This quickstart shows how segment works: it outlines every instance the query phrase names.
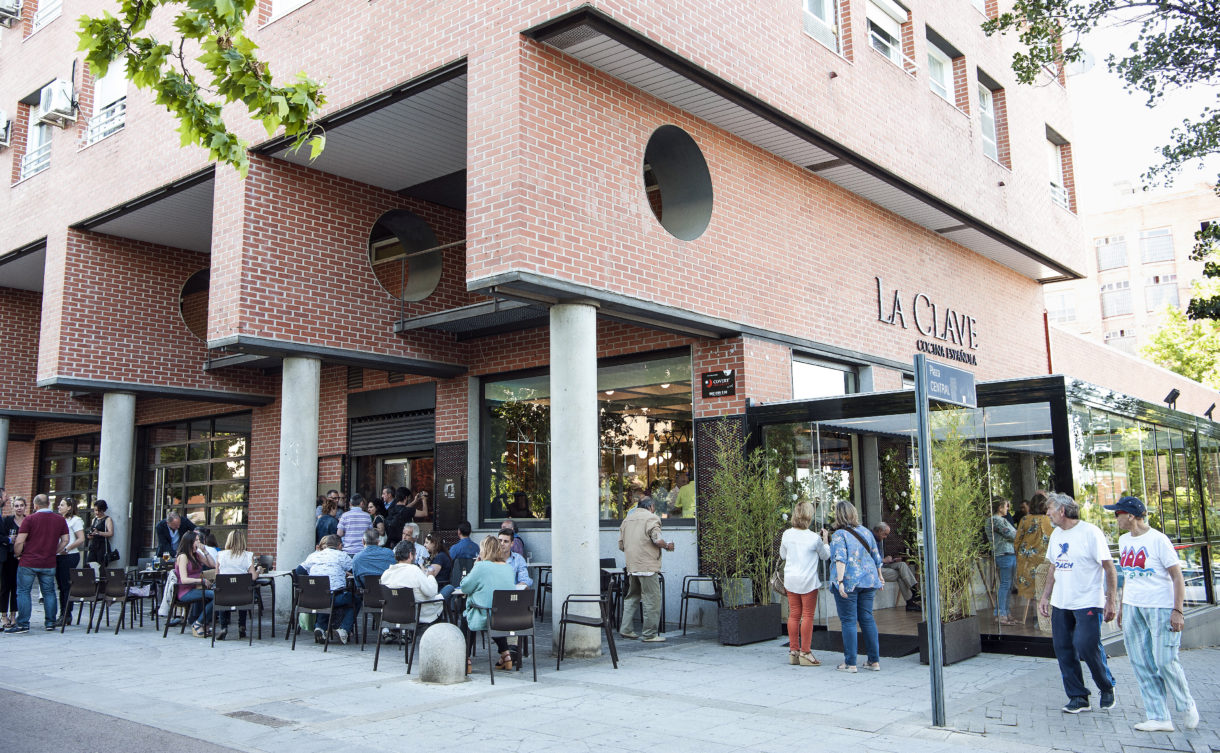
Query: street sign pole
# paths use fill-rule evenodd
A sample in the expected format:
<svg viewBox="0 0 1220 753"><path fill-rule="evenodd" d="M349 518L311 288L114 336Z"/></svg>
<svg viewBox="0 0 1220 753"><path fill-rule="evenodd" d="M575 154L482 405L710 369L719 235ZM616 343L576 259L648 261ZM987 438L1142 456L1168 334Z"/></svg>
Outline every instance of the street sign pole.
<svg viewBox="0 0 1220 753"><path fill-rule="evenodd" d="M924 567L923 600L927 630L933 724L939 727L946 726L944 702L942 625L940 617L938 563L936 546L935 519L932 497L931 436L929 418L928 380L925 354L918 353L914 360L921 509L923 524L923 549Z"/></svg>

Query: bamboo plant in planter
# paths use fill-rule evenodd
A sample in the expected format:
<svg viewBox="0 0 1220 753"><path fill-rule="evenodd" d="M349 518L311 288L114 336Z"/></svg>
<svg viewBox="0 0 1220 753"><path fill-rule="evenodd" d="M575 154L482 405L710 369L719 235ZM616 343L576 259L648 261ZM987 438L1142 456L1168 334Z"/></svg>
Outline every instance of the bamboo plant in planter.
<svg viewBox="0 0 1220 753"><path fill-rule="evenodd" d="M708 489L701 493L705 509L700 525L706 571L721 583L725 604L718 612L720 641L727 645L739 645L776 638L781 632L781 605L772 601L768 582L776 561L779 539L784 528L783 512L787 503L787 494L774 452L758 448L746 453L746 440L730 423L720 423L713 434L713 451L716 469Z"/></svg>
<svg viewBox="0 0 1220 753"><path fill-rule="evenodd" d="M938 410L931 414L934 439L932 448L933 498L936 527L939 587L938 597L941 609L944 664L951 664L981 653L981 640L973 600L973 585L976 562L983 553L980 534L986 519L985 506L982 497L985 479L979 478L973 450L960 431L969 414L966 410ZM928 662L926 622L919 624L920 657L923 664Z"/></svg>

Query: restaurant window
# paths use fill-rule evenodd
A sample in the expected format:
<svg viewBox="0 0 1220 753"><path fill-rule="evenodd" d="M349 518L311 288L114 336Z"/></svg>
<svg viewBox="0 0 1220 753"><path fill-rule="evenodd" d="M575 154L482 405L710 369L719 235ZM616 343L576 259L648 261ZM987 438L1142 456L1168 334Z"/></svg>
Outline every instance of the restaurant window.
<svg viewBox="0 0 1220 753"><path fill-rule="evenodd" d="M792 377L793 399L808 399L843 395L858 392L857 376L854 369L847 365L830 362L794 358L792 362Z"/></svg>
<svg viewBox="0 0 1220 753"><path fill-rule="evenodd" d="M620 520L630 507L629 494L635 487L647 490L656 502L656 513L669 518L694 518L693 505L679 506L675 482L684 474L689 478L693 461L691 366L689 352L626 360L609 360L599 363L597 379L599 430L599 515L604 520ZM544 370L489 378L483 380L481 511L482 519L546 520L551 517L549 428L550 424L549 374Z"/></svg>
<svg viewBox="0 0 1220 753"><path fill-rule="evenodd" d="M1103 271L1127 266L1127 249L1124 235L1095 238L1094 242L1097 260L1098 270Z"/></svg>
<svg viewBox="0 0 1220 753"><path fill-rule="evenodd" d="M38 490L48 494L53 503L60 497L71 496L79 502L78 512L84 521L88 522L91 518L92 506L97 497L98 469L100 446L100 434L93 433L44 441L39 446L39 469Z"/></svg>
<svg viewBox="0 0 1220 753"><path fill-rule="evenodd" d="M153 502L152 519L143 521L144 534L151 542L152 526L171 512L176 512L196 525L209 527L222 545L230 531L248 526L248 499L251 423L251 414L247 412L227 416L211 417L151 426L146 429L146 488Z"/></svg>
<svg viewBox="0 0 1220 753"><path fill-rule="evenodd" d="M1174 257L1174 250L1171 230L1168 227L1141 231L1140 236L1141 257L1144 263L1164 261L1172 261Z"/></svg>

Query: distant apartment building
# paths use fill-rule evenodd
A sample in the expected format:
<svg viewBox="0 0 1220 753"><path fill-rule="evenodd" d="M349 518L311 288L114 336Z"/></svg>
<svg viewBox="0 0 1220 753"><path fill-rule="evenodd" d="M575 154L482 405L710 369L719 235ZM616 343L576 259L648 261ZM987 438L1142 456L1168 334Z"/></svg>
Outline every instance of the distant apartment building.
<svg viewBox="0 0 1220 753"><path fill-rule="evenodd" d="M1088 245L1087 274L1083 279L1052 283L1044 286L1045 305L1051 324L1136 355L1162 323L1164 307L1185 308L1190 299L1192 282L1202 277L1203 262L1190 260L1196 233L1206 223L1220 220L1220 199L1209 185L1200 183L1185 189L1159 192L1145 192L1126 184L1117 185L1109 210L1082 217Z"/></svg>

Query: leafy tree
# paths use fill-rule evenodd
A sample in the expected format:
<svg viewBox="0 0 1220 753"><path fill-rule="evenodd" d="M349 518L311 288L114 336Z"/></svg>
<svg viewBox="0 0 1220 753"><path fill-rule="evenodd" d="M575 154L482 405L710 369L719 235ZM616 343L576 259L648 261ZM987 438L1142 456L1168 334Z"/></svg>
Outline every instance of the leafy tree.
<svg viewBox="0 0 1220 753"><path fill-rule="evenodd" d="M207 149L212 159L234 166L244 176L248 167L247 143L237 137L222 118L222 106L240 100L253 118L261 121L270 136L281 130L293 139L293 149L310 142L312 160L325 148L325 136L314 121L325 100L320 84L300 72L293 83L283 86L274 84L268 64L256 56L257 45L244 34L245 21L255 8L256 0L120 0L118 16L105 11L102 17L80 17L79 45L95 77L104 76L112 63L125 64L127 76L138 88L153 91L156 101L178 119L182 146L194 144ZM155 12L163 6L173 15L174 37L166 43L146 31ZM198 63L206 73L208 86L201 84L191 63Z"/></svg>
<svg viewBox="0 0 1220 753"><path fill-rule="evenodd" d="M1167 307L1164 312L1163 324L1140 353L1143 357L1163 367L1213 388L1220 389L1220 322L1191 320L1185 312L1175 307Z"/></svg>
<svg viewBox="0 0 1220 753"><path fill-rule="evenodd" d="M987 34L1015 32L1022 47L1013 57L1013 69L1020 83L1034 83L1046 66L1057 68L1083 59L1082 37L1097 26L1123 26L1134 30L1135 38L1123 56L1111 55L1105 60L1110 70L1121 78L1130 91L1145 94L1149 108L1157 105L1167 92L1198 85L1215 86L1220 83L1220 9L1215 0L1015 0L1012 9L982 24ZM1151 183L1168 182L1186 165L1220 153L1220 107L1208 106L1195 118L1185 120L1170 132L1167 143L1160 148L1161 161L1143 176ZM1220 280L1220 263L1207 259L1220 248L1220 227L1212 226L1196 233L1192 258L1205 261L1204 277ZM1213 293L1193 299L1187 310L1192 319L1220 319L1220 294Z"/></svg>

